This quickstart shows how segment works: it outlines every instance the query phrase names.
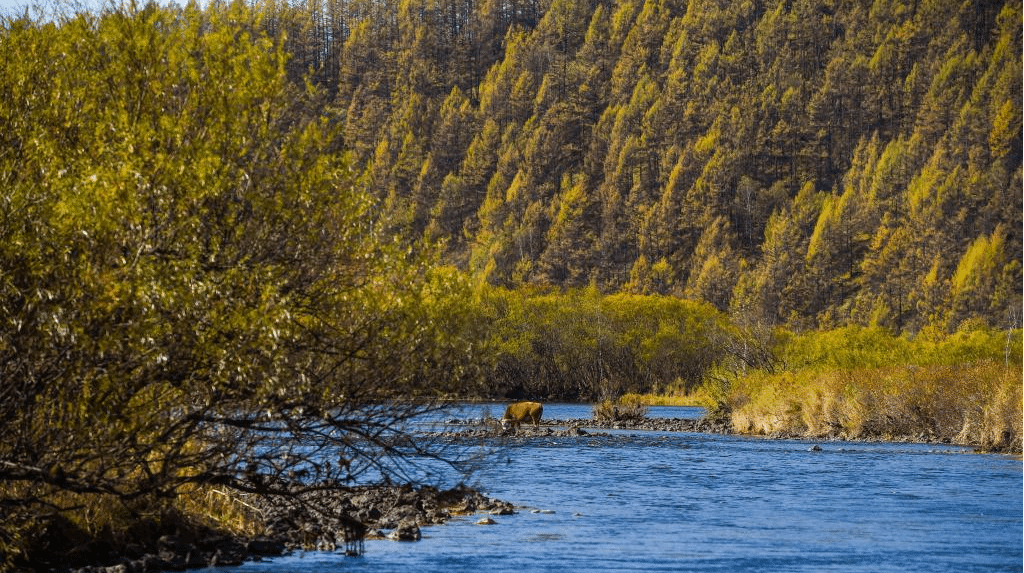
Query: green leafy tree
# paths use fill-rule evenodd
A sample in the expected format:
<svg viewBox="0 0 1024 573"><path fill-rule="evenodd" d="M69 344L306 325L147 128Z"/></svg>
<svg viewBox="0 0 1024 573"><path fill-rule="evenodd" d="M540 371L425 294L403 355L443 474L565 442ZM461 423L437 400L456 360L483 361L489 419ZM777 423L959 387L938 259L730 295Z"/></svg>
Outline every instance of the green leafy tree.
<svg viewBox="0 0 1024 573"><path fill-rule="evenodd" d="M173 494L186 485L216 484L246 491L286 494L369 475L405 475L409 453L436 455L429 444L407 439L402 423L427 410L448 389L466 392L468 341L459 343L462 320L448 296L464 287L456 275L431 269L432 260L407 252L387 236L374 201L359 191L343 158L333 150L338 136L328 121L309 113L318 94L297 89L288 79L283 48L262 35L258 12L240 3L175 8L123 6L46 23L7 19L0 30L0 114L2 214L0 220L0 494L4 528L77 502L61 494L109 496L126 503Z"/></svg>

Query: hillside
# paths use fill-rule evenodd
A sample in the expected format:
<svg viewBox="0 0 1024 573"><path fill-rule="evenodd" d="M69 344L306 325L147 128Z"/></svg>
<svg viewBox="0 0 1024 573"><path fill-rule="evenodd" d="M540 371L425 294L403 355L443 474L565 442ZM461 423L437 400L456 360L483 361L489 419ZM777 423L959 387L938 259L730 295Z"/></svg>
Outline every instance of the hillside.
<svg viewBox="0 0 1024 573"><path fill-rule="evenodd" d="M493 285L596 286L604 292L663 293L707 301L746 320L808 329L868 323L913 333L929 324L950 331L969 319L1004 328L1019 325L1022 276L1021 81L1021 3L879 0L869 7L855 1L566 0L465 2L458 0L306 0L306 4L271 6L270 33L287 35L294 78L312 68L328 114L344 126L341 145L353 152L365 185L411 236L445 240L449 260Z"/></svg>
<svg viewBox="0 0 1024 573"><path fill-rule="evenodd" d="M706 403L717 427L773 435L938 441L1021 452L1022 10L1020 3L839 3L506 1L310 0L297 4L237 0L180 6L130 1L84 12L64 3L0 17L0 535L0 570L70 569L159 553L211 528L245 537L269 531L273 523L251 504L255 494L351 524L331 494L366 482L436 482L480 468L479 448L420 432L455 400L528 398L637 406L639 393L683 396ZM176 557L149 567L168 570L196 560Z"/></svg>

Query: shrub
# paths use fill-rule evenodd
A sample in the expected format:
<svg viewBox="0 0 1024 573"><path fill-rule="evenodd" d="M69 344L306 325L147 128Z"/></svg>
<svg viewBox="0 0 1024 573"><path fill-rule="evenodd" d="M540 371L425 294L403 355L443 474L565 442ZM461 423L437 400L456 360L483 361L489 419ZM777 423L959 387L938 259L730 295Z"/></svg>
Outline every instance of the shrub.
<svg viewBox="0 0 1024 573"><path fill-rule="evenodd" d="M66 14L53 24L0 17L0 175L3 180L0 239L0 570L25 556L34 527L53 516L98 539L94 507L110 510L111 532L133 515L152 512L141 501L170 499L201 487L294 496L304 487L339 487L362 476L408 475L405 460L436 454L441 447L415 440L405 429L418 416L443 406L437 398L465 390L476 363L473 344L461 341L468 286L459 273L437 268L434 257L394 239L375 200L355 181L344 154L339 151L340 126L311 112L321 95L290 83L283 46L260 34L263 10L243 2L210 3L207 8L114 2L94 14Z"/></svg>
<svg viewBox="0 0 1024 573"><path fill-rule="evenodd" d="M648 406L641 396L634 394L625 394L616 400L606 399L595 405L593 412L595 420L601 422L616 422L639 421L646 418Z"/></svg>
<svg viewBox="0 0 1024 573"><path fill-rule="evenodd" d="M493 395L570 400L590 400L627 393L661 392L669 388L678 388L687 393L696 388L719 357L720 349L715 345L724 319L711 306L663 296L603 295L594 289L572 290L560 293L484 288L481 293L481 306L490 323L490 335L484 344L494 352L489 378Z"/></svg>

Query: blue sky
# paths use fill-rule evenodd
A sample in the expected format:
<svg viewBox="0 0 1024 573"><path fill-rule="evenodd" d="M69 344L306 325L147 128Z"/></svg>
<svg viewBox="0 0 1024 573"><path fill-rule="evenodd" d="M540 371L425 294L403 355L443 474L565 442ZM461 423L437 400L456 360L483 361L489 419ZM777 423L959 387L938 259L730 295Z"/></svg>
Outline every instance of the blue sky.
<svg viewBox="0 0 1024 573"><path fill-rule="evenodd" d="M78 11L75 7L98 7L111 0L0 0L0 14L7 15L15 14L20 15L26 6L39 5L44 6L47 11L51 11L56 6L61 6L63 11L72 13ZM144 5L147 0L139 0L140 5ZM165 0L158 0L163 4L169 3ZM115 4L121 0L113 0Z"/></svg>
<svg viewBox="0 0 1024 573"><path fill-rule="evenodd" d="M25 6L28 3L27 0L0 0L0 13L6 15L10 13L16 8Z"/></svg>
<svg viewBox="0 0 1024 573"><path fill-rule="evenodd" d="M53 2L53 0L0 0L0 14L7 15L15 14L20 15L26 6L31 6L35 4L51 7L56 4L72 4L69 2Z"/></svg>

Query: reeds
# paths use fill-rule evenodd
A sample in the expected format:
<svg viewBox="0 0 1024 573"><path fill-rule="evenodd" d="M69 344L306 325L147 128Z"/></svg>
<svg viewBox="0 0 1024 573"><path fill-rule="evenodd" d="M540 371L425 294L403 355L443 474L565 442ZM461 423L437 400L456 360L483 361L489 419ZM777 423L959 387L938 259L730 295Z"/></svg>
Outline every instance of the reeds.
<svg viewBox="0 0 1024 573"><path fill-rule="evenodd" d="M748 377L734 389L732 419L733 426L740 431L762 434L793 434L854 439L875 438L887 439L912 438L980 445L987 448L1019 451L1021 447L1021 370L985 362L959 366L910 366L817 373L787 373L759 378Z"/></svg>
<svg viewBox="0 0 1024 573"><path fill-rule="evenodd" d="M737 431L768 435L793 435L850 439L913 439L971 445L999 451L1022 451L1022 374L1018 330L1011 351L1015 360L994 358L1000 350L989 343L999 336L957 335L938 342L898 340L904 363L914 359L917 363L880 365L869 357L857 361L869 365L857 368L842 355L864 354L864 344L856 344L857 333L849 333L839 340L850 344L836 349L826 366L820 360L802 361L801 366L773 374L756 372L733 381L728 396L732 424ZM879 334L871 331L870 338L877 343Z"/></svg>

